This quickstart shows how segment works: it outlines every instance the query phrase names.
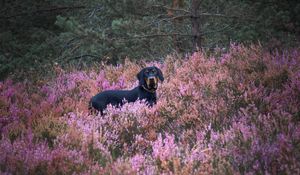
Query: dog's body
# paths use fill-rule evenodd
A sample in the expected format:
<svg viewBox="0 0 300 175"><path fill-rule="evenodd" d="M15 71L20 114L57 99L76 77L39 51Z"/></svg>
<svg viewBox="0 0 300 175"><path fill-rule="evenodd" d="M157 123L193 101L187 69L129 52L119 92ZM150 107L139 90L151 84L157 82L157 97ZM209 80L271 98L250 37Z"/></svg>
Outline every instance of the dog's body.
<svg viewBox="0 0 300 175"><path fill-rule="evenodd" d="M158 86L158 80L159 78L162 82L164 79L162 73L157 67L149 67L142 69L137 75L137 77L139 81L139 86L131 90L110 90L102 92L94 96L90 101L90 107L100 111L102 115L108 104L110 104L114 106L122 106L124 102L134 102L139 99L140 100L145 100L148 105L152 106L157 103L156 102L156 90Z"/></svg>
<svg viewBox="0 0 300 175"><path fill-rule="evenodd" d="M91 106L102 113L108 104L110 104L114 106L122 106L124 102L134 102L139 99L144 100L151 106L156 103L156 93L152 93L148 92L144 89L139 86L131 90L111 90L105 91L96 95L97 96L92 97L91 102Z"/></svg>

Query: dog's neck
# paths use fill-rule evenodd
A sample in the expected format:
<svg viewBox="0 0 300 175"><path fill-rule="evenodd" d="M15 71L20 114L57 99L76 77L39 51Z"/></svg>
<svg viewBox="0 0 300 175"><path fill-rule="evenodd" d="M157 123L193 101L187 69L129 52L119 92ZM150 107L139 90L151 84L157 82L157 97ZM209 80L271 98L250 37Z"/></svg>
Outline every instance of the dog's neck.
<svg viewBox="0 0 300 175"><path fill-rule="evenodd" d="M141 85L142 89L150 93L154 93L153 94L157 91L156 90L152 90L148 89L143 85Z"/></svg>

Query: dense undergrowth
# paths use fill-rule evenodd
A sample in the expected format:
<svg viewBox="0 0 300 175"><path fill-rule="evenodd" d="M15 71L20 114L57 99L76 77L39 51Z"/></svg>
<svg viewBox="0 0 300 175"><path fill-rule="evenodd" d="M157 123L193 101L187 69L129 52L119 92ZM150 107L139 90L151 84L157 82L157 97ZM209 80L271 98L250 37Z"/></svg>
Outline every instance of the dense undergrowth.
<svg viewBox="0 0 300 175"><path fill-rule="evenodd" d="M130 89L137 85L136 73L143 67L139 64L128 61L116 67L106 65L84 71L67 71L55 67L55 78L34 81L15 82L9 79L0 82L0 127L1 131L0 144L0 172L10 174L163 174L237 174L300 174L300 53L299 48L281 53L267 53L259 46L245 47L232 45L229 52L217 57L207 56L199 51L185 58L177 59L171 56L165 59L165 63L142 63L146 65L155 65L161 68L165 77L165 82L158 87L158 104L150 109L142 102L126 104L121 108L108 107L106 116L88 115L87 103L91 96L101 91L109 89Z"/></svg>

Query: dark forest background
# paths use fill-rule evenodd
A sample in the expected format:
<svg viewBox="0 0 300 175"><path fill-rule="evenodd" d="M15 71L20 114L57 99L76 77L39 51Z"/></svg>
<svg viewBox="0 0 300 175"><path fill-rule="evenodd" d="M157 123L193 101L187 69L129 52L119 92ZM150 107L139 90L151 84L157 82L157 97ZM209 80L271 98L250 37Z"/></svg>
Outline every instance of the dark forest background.
<svg viewBox="0 0 300 175"><path fill-rule="evenodd" d="M188 0L85 0L78 1L68 0L0 0L0 80L11 74L16 74L22 77L28 74L48 74L52 65L68 66L72 65L79 69L84 67L103 62L110 64L122 63L126 57L132 60L162 60L167 54L177 54L182 55L201 49L207 52L218 49L225 52L230 43L241 43L246 44L259 43L271 51L299 47L300 25L300 1L296 0Z"/></svg>

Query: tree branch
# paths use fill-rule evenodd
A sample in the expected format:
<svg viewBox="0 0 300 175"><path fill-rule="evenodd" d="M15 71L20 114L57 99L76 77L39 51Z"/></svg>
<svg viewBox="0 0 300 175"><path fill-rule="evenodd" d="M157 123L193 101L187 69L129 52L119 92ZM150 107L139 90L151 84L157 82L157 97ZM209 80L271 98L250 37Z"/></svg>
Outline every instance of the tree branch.
<svg viewBox="0 0 300 175"><path fill-rule="evenodd" d="M97 58L101 57L96 55L84 54L86 55L82 55L74 57L70 59L68 59L68 61L72 60L76 60L77 59L87 57Z"/></svg>
<svg viewBox="0 0 300 175"><path fill-rule="evenodd" d="M29 12L20 13L15 15L0 17L0 19L8 19L17 17L22 16L36 14L47 12L60 11L67 10L82 9L87 7L84 6L74 6L70 7L57 7L46 9L40 9L35 11Z"/></svg>
<svg viewBox="0 0 300 175"><path fill-rule="evenodd" d="M94 58L95 59L100 58L100 56L88 54L82 54L84 55L74 56L76 57L71 57L67 59L64 59L67 57L63 57L62 60L63 63L68 63L73 60L76 60L81 59L87 57ZM58 60L60 59L55 59Z"/></svg>
<svg viewBox="0 0 300 175"><path fill-rule="evenodd" d="M153 34L138 36L127 37L119 38L112 38L112 40L116 40L123 39L121 40L132 39L138 39L147 38L162 37L178 36L192 36L191 34L187 34L175 33L164 33L162 34Z"/></svg>
<svg viewBox="0 0 300 175"><path fill-rule="evenodd" d="M174 20L175 19L190 18L200 18L204 16L210 17L214 17L227 18L240 19L252 21L256 21L256 20L248 18L244 19L246 18L242 18L238 16L230 16L223 14L218 14L206 13L203 13L199 14L197 16L189 15L180 15L169 18Z"/></svg>
<svg viewBox="0 0 300 175"><path fill-rule="evenodd" d="M191 34L175 33L164 33L160 34L153 34L138 36L127 37L121 38L114 38L111 40L116 40L120 39L124 40L129 39L141 39L146 38L163 37L180 36L188 37L192 37L195 36ZM226 26L220 29L211 31L208 31L200 33L200 36L206 35L218 32L221 32L225 30L231 26L229 25Z"/></svg>
<svg viewBox="0 0 300 175"><path fill-rule="evenodd" d="M166 6L160 5L152 5L152 7L159 8L163 8L167 10L174 11L179 11L187 13L192 13L190 11L183 9L174 8Z"/></svg>

